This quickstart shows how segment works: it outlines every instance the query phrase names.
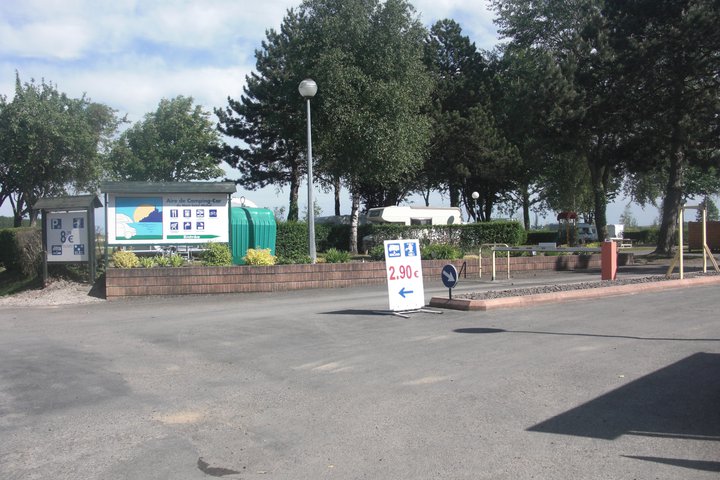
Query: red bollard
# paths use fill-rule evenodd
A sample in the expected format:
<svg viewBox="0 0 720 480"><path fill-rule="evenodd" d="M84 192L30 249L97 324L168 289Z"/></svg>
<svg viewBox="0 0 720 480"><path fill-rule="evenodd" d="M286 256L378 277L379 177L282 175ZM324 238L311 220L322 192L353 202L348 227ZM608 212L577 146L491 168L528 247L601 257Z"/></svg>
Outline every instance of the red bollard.
<svg viewBox="0 0 720 480"><path fill-rule="evenodd" d="M601 280L615 280L617 272L617 244L613 241L606 241L602 243L601 252Z"/></svg>

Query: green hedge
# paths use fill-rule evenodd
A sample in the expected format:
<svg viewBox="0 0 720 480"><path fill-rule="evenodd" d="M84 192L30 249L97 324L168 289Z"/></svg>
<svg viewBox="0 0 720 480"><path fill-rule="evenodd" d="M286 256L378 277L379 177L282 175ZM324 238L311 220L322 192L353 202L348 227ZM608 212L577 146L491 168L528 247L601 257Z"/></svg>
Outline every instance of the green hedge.
<svg viewBox="0 0 720 480"><path fill-rule="evenodd" d="M10 228L14 228L14 217L10 216L0 216L0 229ZM22 221L21 226L25 227L29 226L29 220L25 218Z"/></svg>
<svg viewBox="0 0 720 480"><path fill-rule="evenodd" d="M526 242L526 232L519 222L496 221L459 225L414 225L410 226L389 224L370 224L358 226L358 249L369 250L375 245L380 244L385 240L401 238L419 238L422 245L445 244L459 248L463 251L470 252L487 243L503 243L511 245L520 245ZM308 254L307 224L303 222L280 222L277 226L276 255L281 258L288 259L303 257ZM316 247L320 253L333 249L349 251L350 225L315 224ZM372 240L365 246L362 240L369 236Z"/></svg>
<svg viewBox="0 0 720 480"><path fill-rule="evenodd" d="M0 264L9 272L31 277L39 273L42 263L42 234L40 229L23 227L24 228L9 228L0 230Z"/></svg>
<svg viewBox="0 0 720 480"><path fill-rule="evenodd" d="M510 245L520 245L524 243L526 237L525 230L519 222L496 221L498 222L484 222L461 225L417 225L410 226L382 224L378 225L372 224L363 226L359 231L360 240L359 244L360 248L369 250L375 245L380 244L385 240L400 238L418 238L422 245L437 244L445 244L455 246L466 252L475 251L481 244L496 243L504 243ZM367 237L372 237L371 241L363 245L362 240Z"/></svg>
<svg viewBox="0 0 720 480"><path fill-rule="evenodd" d="M318 251L326 252L333 248L340 251L350 251L350 235L351 229L350 225L336 224L316 224L315 229L316 243Z"/></svg>
<svg viewBox="0 0 720 480"><path fill-rule="evenodd" d="M460 226L462 232L459 246L465 251L478 248L481 244L494 243L504 243L510 245L523 245L526 241L526 232L523 227L519 222L498 221L496 222L483 222L464 225Z"/></svg>
<svg viewBox="0 0 720 480"><path fill-rule="evenodd" d="M276 255L280 257L291 258L307 255L308 251L307 227L307 223L303 222L278 222L277 227ZM315 229L316 247L319 252L325 252L333 248L337 250L349 251L350 247L350 225L315 224Z"/></svg>
<svg viewBox="0 0 720 480"><path fill-rule="evenodd" d="M308 236L307 224L302 222L279 222L277 225L276 250L276 256L284 258L293 258L307 255L308 251Z"/></svg>
<svg viewBox="0 0 720 480"><path fill-rule="evenodd" d="M633 230L624 230L623 235L624 238L632 240L634 244L645 245L655 245L657 242L659 228L655 227L648 228Z"/></svg>
<svg viewBox="0 0 720 480"><path fill-rule="evenodd" d="M527 236L526 243L529 245L536 245L542 243L546 243L557 242L558 238L558 231L540 230L526 232Z"/></svg>

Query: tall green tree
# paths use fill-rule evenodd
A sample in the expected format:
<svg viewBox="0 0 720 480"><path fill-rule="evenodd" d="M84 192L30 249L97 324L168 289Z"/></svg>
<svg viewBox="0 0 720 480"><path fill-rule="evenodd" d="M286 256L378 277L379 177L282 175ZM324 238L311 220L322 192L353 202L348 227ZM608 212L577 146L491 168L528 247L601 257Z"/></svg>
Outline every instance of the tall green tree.
<svg viewBox="0 0 720 480"><path fill-rule="evenodd" d="M124 180L161 182L178 181L207 180L223 176L224 172L218 165L221 161L216 157L220 146L219 135L207 112L203 111L199 105L193 106L193 97L178 96L172 99L162 99L156 111L145 115L144 119L125 131L115 143L109 156L110 175L116 179Z"/></svg>
<svg viewBox="0 0 720 480"><path fill-rule="evenodd" d="M518 206L522 211L525 228L530 229L530 211L535 207L540 210L549 205L559 211L569 210L580 211L578 199L588 183L587 168L582 162L568 162L567 147L562 135L565 113L574 103L575 92L552 56L543 50L526 48L515 48L511 45L502 49L502 56L495 60L496 78L492 105L500 127L508 141L518 149L518 157L511 172L514 187L505 196L505 202L512 206Z"/></svg>
<svg viewBox="0 0 720 480"><path fill-rule="evenodd" d="M619 54L616 67L621 74L622 84L618 92L624 103L633 107L625 113L632 123L624 149L632 170L642 176L655 175L662 179L662 216L656 253L670 255L674 247L674 240L680 209L687 195L703 181L692 181L691 172L702 171L709 175L720 167L720 57L720 4L715 0L606 0L605 12L610 26L609 42Z"/></svg>
<svg viewBox="0 0 720 480"><path fill-rule="evenodd" d="M245 77L246 83L239 101L228 97L228 107L214 110L219 119L218 128L224 135L239 140L241 144L225 143L220 157L230 166L237 169L241 175L238 183L251 190L271 185L278 187L289 186L289 204L287 220L298 221L298 195L302 177L307 173L304 103L298 92L299 83L309 74L309 59L313 54L306 39L304 27L305 13L302 7L300 11L288 10L279 31L267 29L266 38L255 52L256 70Z"/></svg>
<svg viewBox="0 0 720 480"><path fill-rule="evenodd" d="M613 76L611 67L615 58L615 52L608 42L608 25L602 9L604 0L573 0L562 2L551 0L492 0L497 13L501 34L510 39L513 47L537 49L548 53L560 68L573 89L575 101L564 109L563 114L565 118L562 136L567 152L573 154L577 160L586 162L590 176L594 207L593 216L600 236L605 237L607 220L606 213L608 203L617 192L624 165L619 161L616 150L620 139L627 131L627 123L621 113L625 107L620 99L615 95L617 78Z"/></svg>
<svg viewBox="0 0 720 480"><path fill-rule="evenodd" d="M78 191L95 191L103 173L102 157L119 124L115 111L104 105L92 102L85 97L74 99L58 91L56 86L43 81L39 84L34 82L22 83L17 73L13 101L2 100L0 110L0 200L9 200L12 204L15 225L20 226L23 216L29 216L32 225L38 214L31 208L40 197L62 195Z"/></svg>
<svg viewBox="0 0 720 480"><path fill-rule="evenodd" d="M434 81L429 114L432 124L432 136L428 155L424 167L425 190L436 189L448 192L451 206L461 206L463 198L462 192L468 179L468 168L460 166L461 160L457 155L458 150L464 151L463 140L456 136L458 123L467 120L472 109L483 108L487 106L489 94L487 80L489 76L487 62L467 36L463 35L461 26L453 20L445 19L437 22L432 26L425 41L424 60ZM469 212L474 216L477 210L473 209Z"/></svg>
<svg viewBox="0 0 720 480"><path fill-rule="evenodd" d="M10 173L10 163L9 158L7 158L4 151L0 158L0 206L4 203L7 198L9 198L12 192L12 187ZM0 117L4 125L6 112L5 111L7 107L7 100L5 96L0 95Z"/></svg>
<svg viewBox="0 0 720 480"><path fill-rule="evenodd" d="M248 147L225 147L225 160L239 168L245 185L290 184L291 193L289 219L293 219L297 196L295 187L307 169L304 102L296 89L304 78L312 78L318 83L318 93L312 101L314 159L317 174L332 184L339 179L351 193L354 232L362 198L382 194L383 199L405 195L415 172L422 165L430 127L423 112L431 84L422 61L422 43L426 32L405 0L307 0L296 10L289 10L279 32L268 31L267 39L256 53L256 71L250 77L240 102L229 99L230 106L225 111L217 111L222 132L243 141Z"/></svg>
<svg viewBox="0 0 720 480"><path fill-rule="evenodd" d="M439 188L448 192L451 206L467 205L471 219L490 220L493 209L500 197L512 188L518 161L517 149L509 144L495 115L497 71L491 67L491 63L462 32L460 25L455 20L440 20L431 28L425 44L425 61L435 81L430 112L433 133L430 150L425 165L425 177L429 187ZM477 200L472 197L473 191L478 193Z"/></svg>
<svg viewBox="0 0 720 480"><path fill-rule="evenodd" d="M553 154L548 160L548 164L537 181L545 203L550 210L557 212L571 211L577 213L588 223L594 223L594 216L595 206L590 173L586 162L577 160L576 155L569 153Z"/></svg>
<svg viewBox="0 0 720 480"><path fill-rule="evenodd" d="M426 33L411 5L404 0L309 0L303 4L307 10L309 33L316 43L318 55L313 65L313 74L321 90L318 106L318 147L325 169L341 177L351 193L351 250L357 251L356 236L359 210L365 188L398 192L409 191L411 180L422 165L429 136L429 123L424 113L432 84L423 62L423 43Z"/></svg>
<svg viewBox="0 0 720 480"><path fill-rule="evenodd" d="M699 205L700 209L698 209L696 216L696 221L701 222L703 219L703 210L706 210L705 219L708 221L720 221L720 211L715 203L710 196L705 196Z"/></svg>

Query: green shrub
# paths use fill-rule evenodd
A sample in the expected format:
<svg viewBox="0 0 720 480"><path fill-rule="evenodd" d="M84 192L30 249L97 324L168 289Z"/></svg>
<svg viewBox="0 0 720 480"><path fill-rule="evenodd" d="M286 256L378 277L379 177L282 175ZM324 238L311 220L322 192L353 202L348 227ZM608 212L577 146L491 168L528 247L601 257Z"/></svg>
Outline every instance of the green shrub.
<svg viewBox="0 0 720 480"><path fill-rule="evenodd" d="M156 265L159 267L169 267L170 265L170 261L169 257L163 256L156 256L154 260Z"/></svg>
<svg viewBox="0 0 720 480"><path fill-rule="evenodd" d="M248 249L246 254L243 260L248 265L262 266L266 266L275 265L276 261L276 257L272 255L270 249Z"/></svg>
<svg viewBox="0 0 720 480"><path fill-rule="evenodd" d="M350 261L350 253L346 251L338 250L334 248L330 248L325 254L325 261L328 263L346 263Z"/></svg>
<svg viewBox="0 0 720 480"><path fill-rule="evenodd" d="M180 255L176 254L172 254L167 258L169 259L169 263L171 267L180 267L184 265L185 261L185 259Z"/></svg>
<svg viewBox="0 0 720 480"><path fill-rule="evenodd" d="M276 256L276 264L280 265L297 264L310 264L312 261L309 255L299 255L292 257Z"/></svg>
<svg viewBox="0 0 720 480"><path fill-rule="evenodd" d="M371 260L377 261L381 261L385 259L385 251L383 243L378 245L376 245L369 250L369 255Z"/></svg>
<svg viewBox="0 0 720 480"><path fill-rule="evenodd" d="M639 245L656 245L658 237L659 229L658 227L651 227L647 228L628 230L626 229L623 233L624 238L632 240L634 244Z"/></svg>
<svg viewBox="0 0 720 480"><path fill-rule="evenodd" d="M299 258L308 253L308 227L306 223L294 222L281 222L277 224L276 251L276 256L283 258Z"/></svg>
<svg viewBox="0 0 720 480"><path fill-rule="evenodd" d="M155 257L139 257L138 260L139 266L143 268L151 268L157 265Z"/></svg>
<svg viewBox="0 0 720 480"><path fill-rule="evenodd" d="M117 250L112 255L112 259L113 265L117 268L135 268L139 266L140 262L136 254L130 251L122 250Z"/></svg>
<svg viewBox="0 0 720 480"><path fill-rule="evenodd" d="M279 222L277 225L277 232L275 252L278 258L289 259L297 259L302 260L309 250L308 245L308 225L304 222ZM315 224L315 233L316 247L318 251L327 251L333 248L339 250L349 251L350 247L350 225ZM291 262L294 263L304 263L302 262Z"/></svg>
<svg viewBox="0 0 720 480"><path fill-rule="evenodd" d="M228 245L223 243L207 243L205 246L203 251L200 256L202 264L206 266L228 266L232 265L232 253Z"/></svg>
<svg viewBox="0 0 720 480"><path fill-rule="evenodd" d="M20 228L9 228L0 230L0 265L4 266L7 271L20 274L26 277L33 277L40 272L42 265L42 237L41 230L37 228L32 228L22 227Z"/></svg>
<svg viewBox="0 0 720 480"><path fill-rule="evenodd" d="M327 251L332 248L339 250L349 251L350 247L350 236L351 226L346 224L315 224L315 231L316 243L318 251ZM307 237L307 232L304 233Z"/></svg>
<svg viewBox="0 0 720 480"><path fill-rule="evenodd" d="M421 258L424 260L432 260L437 259L452 260L462 258L462 252L459 248L446 244L429 244L429 245L421 247Z"/></svg>

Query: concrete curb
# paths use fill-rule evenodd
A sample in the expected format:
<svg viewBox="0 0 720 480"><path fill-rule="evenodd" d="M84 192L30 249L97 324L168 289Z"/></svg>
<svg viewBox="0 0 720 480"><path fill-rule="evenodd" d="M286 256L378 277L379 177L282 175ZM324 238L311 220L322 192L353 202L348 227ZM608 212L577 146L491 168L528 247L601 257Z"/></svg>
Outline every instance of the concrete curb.
<svg viewBox="0 0 720 480"><path fill-rule="evenodd" d="M586 289L561 292L557 292L481 300L477 300L457 298L451 299L440 297L432 297L430 303L431 307L452 309L466 311L484 311L505 308L519 308L545 304L620 295L628 295L640 293L710 285L720 285L720 276L712 276L678 280L672 280Z"/></svg>

